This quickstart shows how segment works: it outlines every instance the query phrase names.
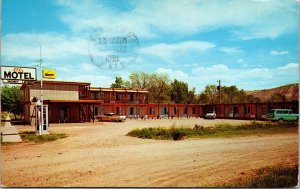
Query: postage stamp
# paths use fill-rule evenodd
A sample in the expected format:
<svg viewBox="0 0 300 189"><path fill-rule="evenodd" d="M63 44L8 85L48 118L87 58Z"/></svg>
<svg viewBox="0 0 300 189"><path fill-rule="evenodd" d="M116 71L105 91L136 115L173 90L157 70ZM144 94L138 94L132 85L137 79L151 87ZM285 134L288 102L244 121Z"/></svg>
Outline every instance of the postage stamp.
<svg viewBox="0 0 300 189"><path fill-rule="evenodd" d="M104 32L101 30L96 30L91 36L89 42L89 54L91 62L100 68L106 70L120 70L126 68L130 64L135 62L136 58L138 55L139 45L139 41L137 36L132 32L127 32L123 30L119 30L110 32Z"/></svg>

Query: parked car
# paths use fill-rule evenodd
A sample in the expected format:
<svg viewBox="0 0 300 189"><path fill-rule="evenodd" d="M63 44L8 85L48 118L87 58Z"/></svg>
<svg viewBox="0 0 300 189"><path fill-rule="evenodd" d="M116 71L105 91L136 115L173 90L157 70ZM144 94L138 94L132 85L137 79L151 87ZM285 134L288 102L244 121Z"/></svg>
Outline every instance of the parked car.
<svg viewBox="0 0 300 189"><path fill-rule="evenodd" d="M126 116L123 116L117 115L114 113L107 113L103 115L98 115L95 117L99 120L97 121L117 121L115 122L120 121L118 122L124 121L126 120Z"/></svg>
<svg viewBox="0 0 300 189"><path fill-rule="evenodd" d="M285 121L297 121L299 118L299 114L295 114L291 109L272 109L267 113L266 118L267 120L276 121L280 122L281 123Z"/></svg>
<svg viewBox="0 0 300 189"><path fill-rule="evenodd" d="M216 114L215 111L209 111L205 116L205 118L210 119L215 119L216 118Z"/></svg>

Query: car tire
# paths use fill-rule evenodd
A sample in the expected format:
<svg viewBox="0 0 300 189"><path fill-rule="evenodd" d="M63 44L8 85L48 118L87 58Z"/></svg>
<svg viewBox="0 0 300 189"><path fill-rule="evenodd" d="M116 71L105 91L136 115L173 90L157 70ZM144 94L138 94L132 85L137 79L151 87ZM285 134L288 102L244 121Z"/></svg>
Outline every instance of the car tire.
<svg viewBox="0 0 300 189"><path fill-rule="evenodd" d="M280 123L284 123L284 119L281 118L277 121Z"/></svg>

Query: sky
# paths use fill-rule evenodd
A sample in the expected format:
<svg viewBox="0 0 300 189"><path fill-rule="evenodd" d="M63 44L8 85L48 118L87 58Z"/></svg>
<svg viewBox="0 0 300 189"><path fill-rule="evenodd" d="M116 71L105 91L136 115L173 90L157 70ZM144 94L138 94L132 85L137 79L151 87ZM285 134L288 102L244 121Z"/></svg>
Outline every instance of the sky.
<svg viewBox="0 0 300 189"><path fill-rule="evenodd" d="M114 81L116 76L121 76L124 80L128 80L128 76L133 72L151 72L168 74L171 80L175 79L187 82L190 88L196 87L196 92L200 92L208 85L218 85L217 80L221 80L221 84L226 86L235 85L240 89L249 90L267 89L299 81L299 2L295 0L2 0L2 28L1 51L1 64L11 66L36 67L40 58L40 47L44 68L57 70L57 80L89 82L94 86L103 87L109 87ZM125 37L127 43L112 42Z"/></svg>

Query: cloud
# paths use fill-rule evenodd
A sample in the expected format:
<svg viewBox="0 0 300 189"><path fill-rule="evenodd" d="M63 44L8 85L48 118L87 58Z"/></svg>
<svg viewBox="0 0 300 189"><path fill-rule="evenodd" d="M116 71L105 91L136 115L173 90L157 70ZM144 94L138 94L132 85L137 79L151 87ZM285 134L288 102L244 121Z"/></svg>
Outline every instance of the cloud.
<svg viewBox="0 0 300 189"><path fill-rule="evenodd" d="M271 50L269 54L272 55L284 55L290 53L287 51L278 51L272 50L272 52Z"/></svg>
<svg viewBox="0 0 300 189"><path fill-rule="evenodd" d="M189 76L187 76L189 75L180 70L175 70L175 71L171 69L165 68L157 68L159 69L155 70L156 73L165 74L167 74L170 78L170 79L174 80L172 79L178 79L184 81L188 81Z"/></svg>
<svg viewBox="0 0 300 189"><path fill-rule="evenodd" d="M222 47L221 46L220 51L227 53L240 53L243 51L239 49L240 48L232 47Z"/></svg>
<svg viewBox="0 0 300 189"><path fill-rule="evenodd" d="M87 55L88 53L88 44L87 40L81 38L75 37L71 37L56 33L45 33L41 34L23 33L17 33L15 34L8 34L3 37L3 48L2 53L3 57L8 60L19 59L29 59L36 60L40 58L40 46L41 44L42 59L55 60L70 57L68 56Z"/></svg>
<svg viewBox="0 0 300 189"><path fill-rule="evenodd" d="M240 88L247 90L261 89L274 87L276 86L283 85L288 83L297 82L299 78L298 74L299 64L295 63L289 63L284 65L273 68L231 68L226 65L222 64L218 64L207 67L197 67L192 70L192 74L186 75L188 76L186 79L192 87L196 87L197 91L203 90L206 85L211 84L217 84L216 81L220 79L224 85L236 85Z"/></svg>
<svg viewBox="0 0 300 189"><path fill-rule="evenodd" d="M111 31L121 27L133 32L143 38L147 38L160 37L164 34L173 34L177 35L184 34L194 34L205 31L209 31L224 27L230 26L236 29L231 32L236 37L246 40L260 38L275 38L283 34L291 32L296 32L298 27L297 20L298 16L297 11L298 6L296 1L246 1L234 0L228 1L218 0L202 1L192 0L188 1L176 0L152 1L153 0L131 1L130 3L122 2L121 5L130 7L126 9L117 8L104 3L103 1L72 1L60 0L56 2L62 8L59 16L62 21L68 24L74 32L78 32L85 31L89 29L97 29L101 28L104 31Z"/></svg>
<svg viewBox="0 0 300 189"><path fill-rule="evenodd" d="M176 58L176 56L185 56L189 53L202 53L216 46L212 43L203 41L184 41L186 42L182 42L175 44L169 44L161 43L146 47L142 48L139 52L142 54L146 55L150 55L159 57L167 61L167 62L171 62L171 60Z"/></svg>

